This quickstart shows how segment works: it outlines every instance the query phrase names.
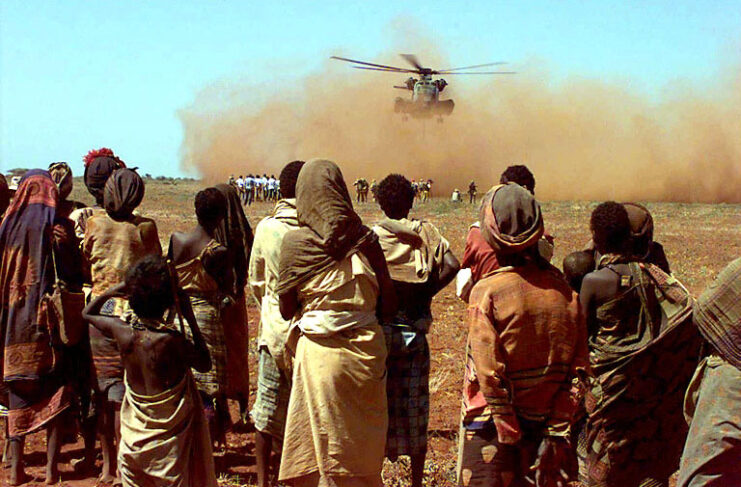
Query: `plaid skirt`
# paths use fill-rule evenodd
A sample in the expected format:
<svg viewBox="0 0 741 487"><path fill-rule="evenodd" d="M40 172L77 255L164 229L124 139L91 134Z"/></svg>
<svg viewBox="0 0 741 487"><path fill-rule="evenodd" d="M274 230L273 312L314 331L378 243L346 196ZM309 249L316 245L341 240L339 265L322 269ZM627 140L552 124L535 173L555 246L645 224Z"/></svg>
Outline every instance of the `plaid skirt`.
<svg viewBox="0 0 741 487"><path fill-rule="evenodd" d="M284 435L291 387L290 378L286 377L285 373L278 368L275 358L271 356L267 346L259 347L258 375L256 397L250 415L257 431L268 434L281 441Z"/></svg>
<svg viewBox="0 0 741 487"><path fill-rule="evenodd" d="M386 446L386 457L394 461L401 455L415 455L427 453L427 431L429 419L429 388L430 354L426 335L407 326L383 325L388 350L387 365L387 390L389 422Z"/></svg>
<svg viewBox="0 0 741 487"><path fill-rule="evenodd" d="M192 371L198 390L208 396L215 397L226 395L227 373L226 367L227 355L224 330L219 309L212 301L196 295L190 295L192 309L202 335L209 351L212 364L211 369L207 372ZM190 327L185 326L186 338L193 340Z"/></svg>

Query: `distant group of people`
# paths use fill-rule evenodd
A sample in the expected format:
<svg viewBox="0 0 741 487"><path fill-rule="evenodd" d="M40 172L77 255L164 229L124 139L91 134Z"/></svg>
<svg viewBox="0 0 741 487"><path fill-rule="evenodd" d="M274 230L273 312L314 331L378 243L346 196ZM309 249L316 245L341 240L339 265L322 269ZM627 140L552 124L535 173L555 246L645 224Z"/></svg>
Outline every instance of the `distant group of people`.
<svg viewBox="0 0 741 487"><path fill-rule="evenodd" d="M258 485L329 486L380 486L384 458L410 457L412 487L423 486L429 412L431 305L435 295L455 279L457 295L468 304L456 482L462 486L558 486L577 478L588 487L668 486L669 476L679 468L679 486L741 485L738 463L741 441L741 258L731 263L697 302L671 272L662 246L653 239L654 220L644 205L609 201L595 206L590 218L591 241L563 259L563 272L551 264L555 240L546 231L532 173L524 166L510 166L482 199L478 219L469 229L461 263L434 224L409 216L418 192L406 177L392 173L379 182L374 194L385 217L368 227L355 211L340 168L329 160L292 161L279 174L282 196L252 234L238 190L229 184L204 189L195 196L196 227L173 234L164 258L155 222L135 213L144 195L144 181L109 150L92 152L86 159L85 183L97 204L90 208L67 201L73 180L65 163L27 172L11 200L0 179L0 212L6 213L0 228L0 321L3 383L2 404L9 408L7 437L11 485L23 483L23 437L43 427L48 433L47 483L58 480L56 463L65 425L78 424L86 449L76 468L93 469L96 429L103 449L103 481L112 481L117 472L124 486L170 485L216 486L213 455L231 421L225 399L238 399L244 419L247 414L248 380L245 287L249 286L259 306L257 390L252 408ZM68 299L90 286L83 310ZM280 452L280 467L272 469L271 454ZM75 320L86 324L72 341Z"/></svg>
<svg viewBox="0 0 741 487"><path fill-rule="evenodd" d="M276 179L274 175L267 176L267 173L261 176L249 174L245 177L241 175L235 179L233 174L230 177L228 183L236 189L239 195L242 204L247 206L257 201L275 202L281 199L280 179Z"/></svg>
<svg viewBox="0 0 741 487"><path fill-rule="evenodd" d="M378 201L377 196L377 192L379 185L376 179L372 179L370 183L366 179L361 177L355 180L353 184L356 194L356 203L364 203L368 201L368 193L370 192L373 198L373 201ZM418 200L421 202L427 202L431 196L431 190L433 182L431 179L415 181L414 179L410 182L414 195L414 201Z"/></svg>

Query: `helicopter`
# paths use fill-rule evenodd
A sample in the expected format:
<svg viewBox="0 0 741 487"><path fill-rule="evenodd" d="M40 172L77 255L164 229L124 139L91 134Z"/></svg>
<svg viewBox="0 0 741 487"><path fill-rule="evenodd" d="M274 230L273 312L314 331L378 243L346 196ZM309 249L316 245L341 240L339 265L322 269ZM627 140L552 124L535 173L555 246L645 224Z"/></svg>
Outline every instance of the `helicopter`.
<svg viewBox="0 0 741 487"><path fill-rule="evenodd" d="M419 78L411 76L401 85L395 85L394 88L406 90L411 92L410 100L397 96L394 105L394 112L403 114L405 121L409 115L415 118L430 118L437 115L439 123L443 121L441 117L450 115L456 105L452 99L441 100L440 95L449 83L443 78L432 79L441 75L482 75L517 74L512 71L495 71L483 72L479 71L465 72L460 71L506 64L506 62L495 62L469 66L439 70L423 67L414 54L399 54L403 59L411 65L414 69L397 67L361 61L331 55L331 59L353 63L353 68L357 69L397 73L419 74Z"/></svg>

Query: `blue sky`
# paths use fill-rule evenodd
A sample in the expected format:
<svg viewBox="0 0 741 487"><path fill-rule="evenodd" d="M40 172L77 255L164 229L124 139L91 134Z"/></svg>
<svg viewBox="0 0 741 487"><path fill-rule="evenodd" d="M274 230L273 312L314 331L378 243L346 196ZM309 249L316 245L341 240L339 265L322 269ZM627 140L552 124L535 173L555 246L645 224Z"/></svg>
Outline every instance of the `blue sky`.
<svg viewBox="0 0 741 487"><path fill-rule="evenodd" d="M699 84L714 80L731 64L738 62L741 49L741 0L721 1L430 1L195 1L149 1L3 0L0 4L0 168L39 167L56 160L68 160L79 175L82 168L81 158L91 147L108 146L143 173L181 175L178 153L183 135L176 111L191 104L197 92L217 80L244 78L259 83L298 77L320 70L329 55L340 53L361 59L372 59L402 44L404 28L439 44L439 51L460 66L502 59L516 64L534 59L542 60L555 80L572 76L626 80L638 90L654 95L673 80L682 79ZM290 73L270 69L296 63Z"/></svg>

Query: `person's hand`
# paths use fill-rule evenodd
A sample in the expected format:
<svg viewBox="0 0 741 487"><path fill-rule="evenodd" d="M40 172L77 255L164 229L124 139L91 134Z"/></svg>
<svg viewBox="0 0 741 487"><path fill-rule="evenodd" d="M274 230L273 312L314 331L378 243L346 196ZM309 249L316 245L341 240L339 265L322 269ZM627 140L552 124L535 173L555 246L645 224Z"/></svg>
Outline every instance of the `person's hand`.
<svg viewBox="0 0 741 487"><path fill-rule="evenodd" d="M55 242L65 242L71 240L71 236L67 229L64 225L53 225L53 234Z"/></svg>
<svg viewBox="0 0 741 487"><path fill-rule="evenodd" d="M564 438L547 436L541 441L535 462L531 468L535 473L535 487L566 487L571 477L571 473L575 464L575 453L569 442Z"/></svg>

